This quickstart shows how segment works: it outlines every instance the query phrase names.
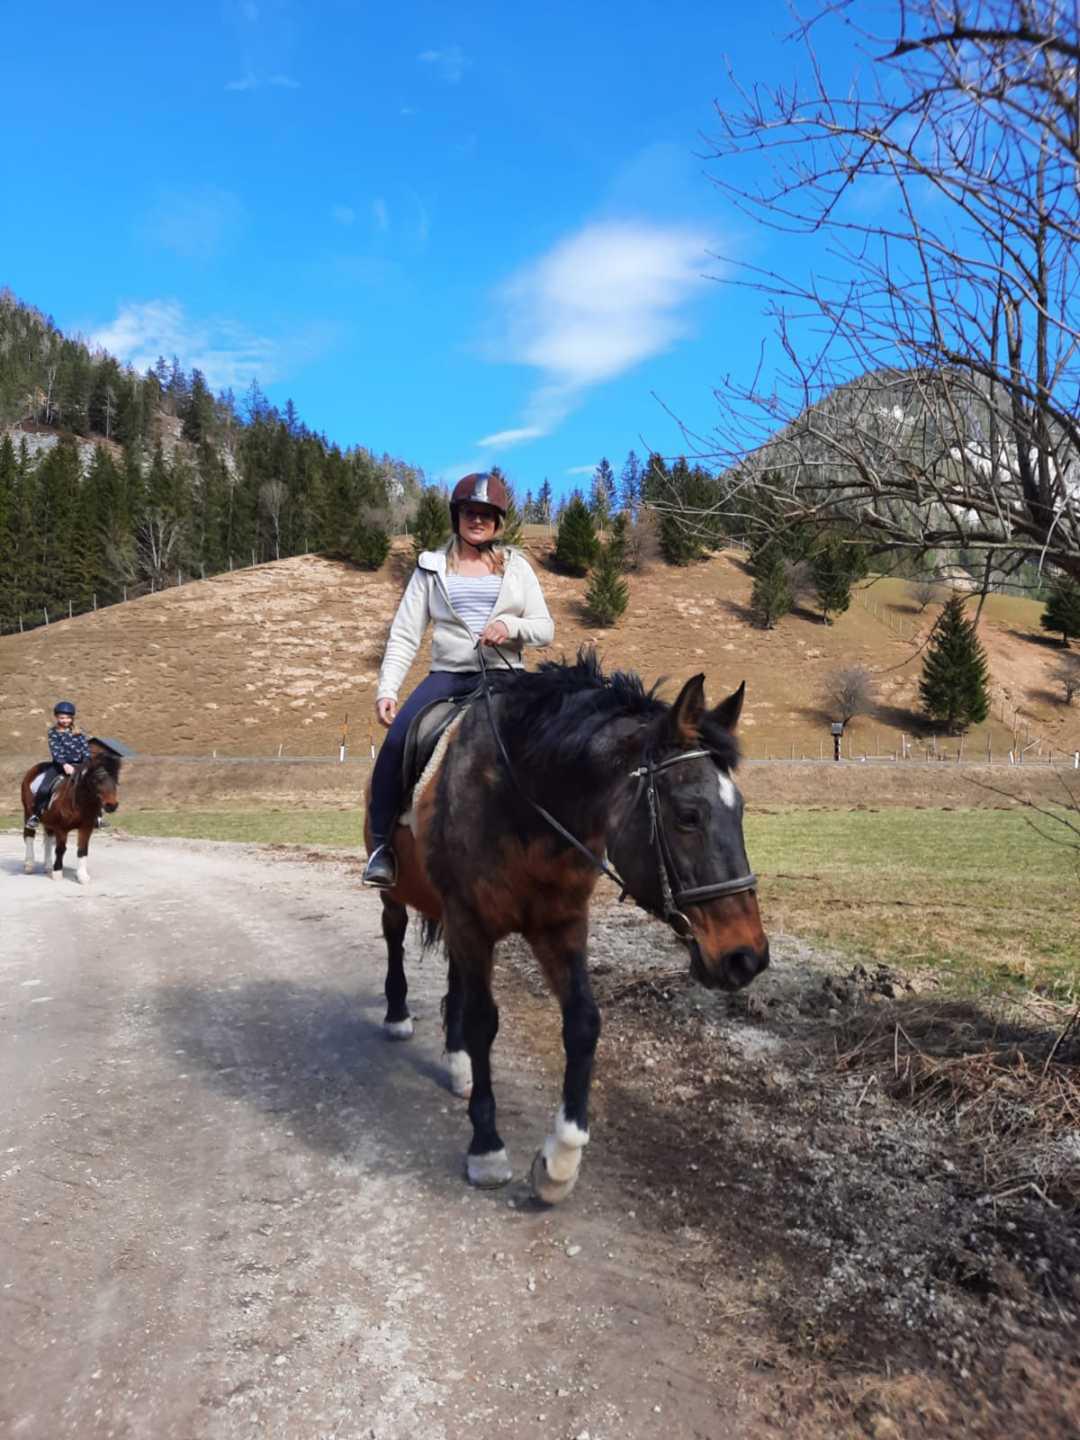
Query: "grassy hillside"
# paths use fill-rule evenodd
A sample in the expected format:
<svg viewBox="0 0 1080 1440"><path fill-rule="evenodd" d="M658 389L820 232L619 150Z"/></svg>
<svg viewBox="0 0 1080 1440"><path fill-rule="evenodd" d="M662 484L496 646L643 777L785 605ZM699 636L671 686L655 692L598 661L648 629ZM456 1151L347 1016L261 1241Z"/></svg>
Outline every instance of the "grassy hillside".
<svg viewBox="0 0 1080 1440"><path fill-rule="evenodd" d="M383 570L372 574L312 556L301 556L192 583L22 635L0 637L0 756L40 753L52 705L61 695L76 700L85 726L127 741L145 755L295 755L335 753L346 712L354 754L379 735L370 718L378 667L390 619L411 563L407 541L399 541ZM893 752L902 733L919 735L915 692L921 663L915 653L935 611L919 615L900 581L877 581L863 595L876 614L859 603L829 628L810 612L791 614L772 632L754 628L745 614L751 586L742 557L731 551L684 570L658 565L630 579L631 603L622 625L604 633L589 626L581 609L585 582L553 574L543 567L550 539L537 529L527 542L556 620L555 656L572 653L583 640L596 640L609 664L676 681L702 669L714 698L748 680L743 740L751 757L815 756L830 743L818 694L823 676L837 664L861 663L880 673L881 704L873 717L855 722L851 737L855 753ZM1040 632L1035 602L990 597L982 628L996 687L1008 702L1008 726L996 715L967 738L967 753L984 755L988 736L999 758L1010 745L1014 706L1035 732L1062 750L1080 746L1080 707L1067 708L1056 699L1050 673L1060 652ZM424 671L428 657L420 656L413 679Z"/></svg>

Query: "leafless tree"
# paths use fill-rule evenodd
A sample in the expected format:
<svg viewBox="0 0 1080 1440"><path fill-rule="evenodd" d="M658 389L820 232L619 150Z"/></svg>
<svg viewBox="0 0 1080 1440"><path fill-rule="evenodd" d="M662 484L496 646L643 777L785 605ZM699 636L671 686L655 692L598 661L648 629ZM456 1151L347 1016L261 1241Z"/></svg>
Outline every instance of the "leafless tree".
<svg viewBox="0 0 1080 1440"><path fill-rule="evenodd" d="M1080 693L1080 654L1071 654L1060 659L1053 672L1053 678L1062 686L1065 705L1071 705L1076 696Z"/></svg>
<svg viewBox="0 0 1080 1440"><path fill-rule="evenodd" d="M883 550L923 555L936 548L960 548L1055 565L1080 578L1080 198L1080 44L1073 0L913 0L899 8L896 31L883 39L861 30L857 0L827 6L796 38L807 83L738 91L734 106L719 109L711 175L723 195L765 227L803 234L808 273L800 277L734 264L730 276L763 294L781 359L774 372L764 354L756 379L717 390L722 415L715 434L699 445L729 482L724 507L737 515L741 500L767 490L778 526L799 522L858 530ZM855 90L835 91L815 57L817 26L842 26L861 39L870 74Z"/></svg>
<svg viewBox="0 0 1080 1440"><path fill-rule="evenodd" d="M853 719L870 711L876 700L876 682L874 676L866 667L855 665L835 669L827 674L822 685L820 699L832 717L845 726Z"/></svg>
<svg viewBox="0 0 1080 1440"><path fill-rule="evenodd" d="M940 585L933 576L923 576L912 581L909 586L909 591L921 614L931 604L935 603L940 597Z"/></svg>
<svg viewBox="0 0 1080 1440"><path fill-rule="evenodd" d="M270 525L273 538L275 559L280 561L281 513L288 496L287 486L281 480L272 480L264 483L259 490L259 505L262 512L266 517Z"/></svg>

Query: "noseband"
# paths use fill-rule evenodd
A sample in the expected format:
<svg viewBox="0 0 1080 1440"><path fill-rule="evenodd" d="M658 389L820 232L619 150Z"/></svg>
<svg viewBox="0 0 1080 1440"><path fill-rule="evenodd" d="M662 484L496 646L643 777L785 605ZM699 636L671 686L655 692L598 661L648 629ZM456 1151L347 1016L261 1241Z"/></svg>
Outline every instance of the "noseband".
<svg viewBox="0 0 1080 1440"><path fill-rule="evenodd" d="M757 877L752 871L732 879L694 887L685 887L680 884L674 858L663 821L663 813L656 785L656 776L682 762L701 758L712 759L712 753L704 749L679 752L659 761L649 755L643 765L630 773L630 778L637 778L638 784L630 808L631 813L636 809L643 791L647 797L650 825L650 844L654 847L657 860L663 909L660 916L681 939L688 940L692 937L692 926L682 907L721 897L756 890ZM622 899L627 893L624 885Z"/></svg>
<svg viewBox="0 0 1080 1440"><path fill-rule="evenodd" d="M714 758L709 750L678 751L659 762L649 755L642 766L630 773L629 778L638 778L638 784L629 812L635 810L643 792L647 795L650 821L650 844L655 848L663 909L654 913L668 924L680 939L687 941L694 935L691 923L680 907L684 904L694 904L711 899L756 890L757 876L750 872L733 879L696 887L681 887L663 821L663 816L656 784L656 775L684 761L701 758ZM558 834L620 888L620 903L631 893L624 881L605 860L599 858L524 790L515 772L496 721L492 692L482 649L478 643L477 650L480 660L481 682L492 732L509 777L520 795ZM509 669L509 662L493 646Z"/></svg>

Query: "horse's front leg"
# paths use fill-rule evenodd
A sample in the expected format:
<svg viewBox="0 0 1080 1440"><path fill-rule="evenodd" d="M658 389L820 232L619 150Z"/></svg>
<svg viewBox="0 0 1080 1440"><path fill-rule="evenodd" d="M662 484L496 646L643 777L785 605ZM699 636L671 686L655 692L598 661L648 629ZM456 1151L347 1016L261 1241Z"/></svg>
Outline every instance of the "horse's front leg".
<svg viewBox="0 0 1080 1440"><path fill-rule="evenodd" d="M594 1060L601 1027L600 1014L591 989L586 956L587 916L566 927L527 936L527 937L562 1007L564 1048L566 1059L562 1100L553 1128L535 1157L530 1176L535 1195L545 1203L557 1204L569 1195L577 1181L582 1152L589 1139L588 1106Z"/></svg>
<svg viewBox="0 0 1080 1440"><path fill-rule="evenodd" d="M382 898L382 928L387 947L387 972L385 986L387 1009L384 1021L384 1030L388 1039L405 1040L413 1035L414 1026L407 1004L408 988L404 965L404 943L408 921L407 908L384 894Z"/></svg>
<svg viewBox="0 0 1080 1440"><path fill-rule="evenodd" d="M32 874L35 868L36 859L35 854L35 830L31 828L24 822L23 836L25 844L24 873Z"/></svg>
<svg viewBox="0 0 1080 1440"><path fill-rule="evenodd" d="M62 879L63 871L63 862L66 849L68 831L58 829L55 833L55 854L49 874L52 880ZM48 863L48 846L46 846L46 866Z"/></svg>
<svg viewBox="0 0 1080 1440"><path fill-rule="evenodd" d="M471 921L447 915L444 919L447 948L462 986L462 1027L465 1047L471 1064L473 1083L468 1109L473 1135L466 1158L466 1171L469 1182L477 1187L492 1188L506 1183L513 1177L506 1150L496 1128L496 1109L491 1076L490 1052L498 1031L499 1014L492 992L493 944Z"/></svg>
<svg viewBox="0 0 1080 1440"><path fill-rule="evenodd" d="M77 868L76 877L79 884L84 885L88 884L90 879L87 863L87 859L90 840L94 827L92 823L81 825L78 831L77 852Z"/></svg>

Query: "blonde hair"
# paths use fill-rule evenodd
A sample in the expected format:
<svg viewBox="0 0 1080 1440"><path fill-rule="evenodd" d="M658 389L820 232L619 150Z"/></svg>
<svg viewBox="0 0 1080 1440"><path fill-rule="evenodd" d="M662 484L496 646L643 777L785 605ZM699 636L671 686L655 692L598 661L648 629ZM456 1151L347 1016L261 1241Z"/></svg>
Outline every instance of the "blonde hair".
<svg viewBox="0 0 1080 1440"><path fill-rule="evenodd" d="M504 547L496 544L480 552L492 573L502 575L505 570L507 552ZM461 542L460 536L454 535L448 548L447 559L447 573L457 573Z"/></svg>

